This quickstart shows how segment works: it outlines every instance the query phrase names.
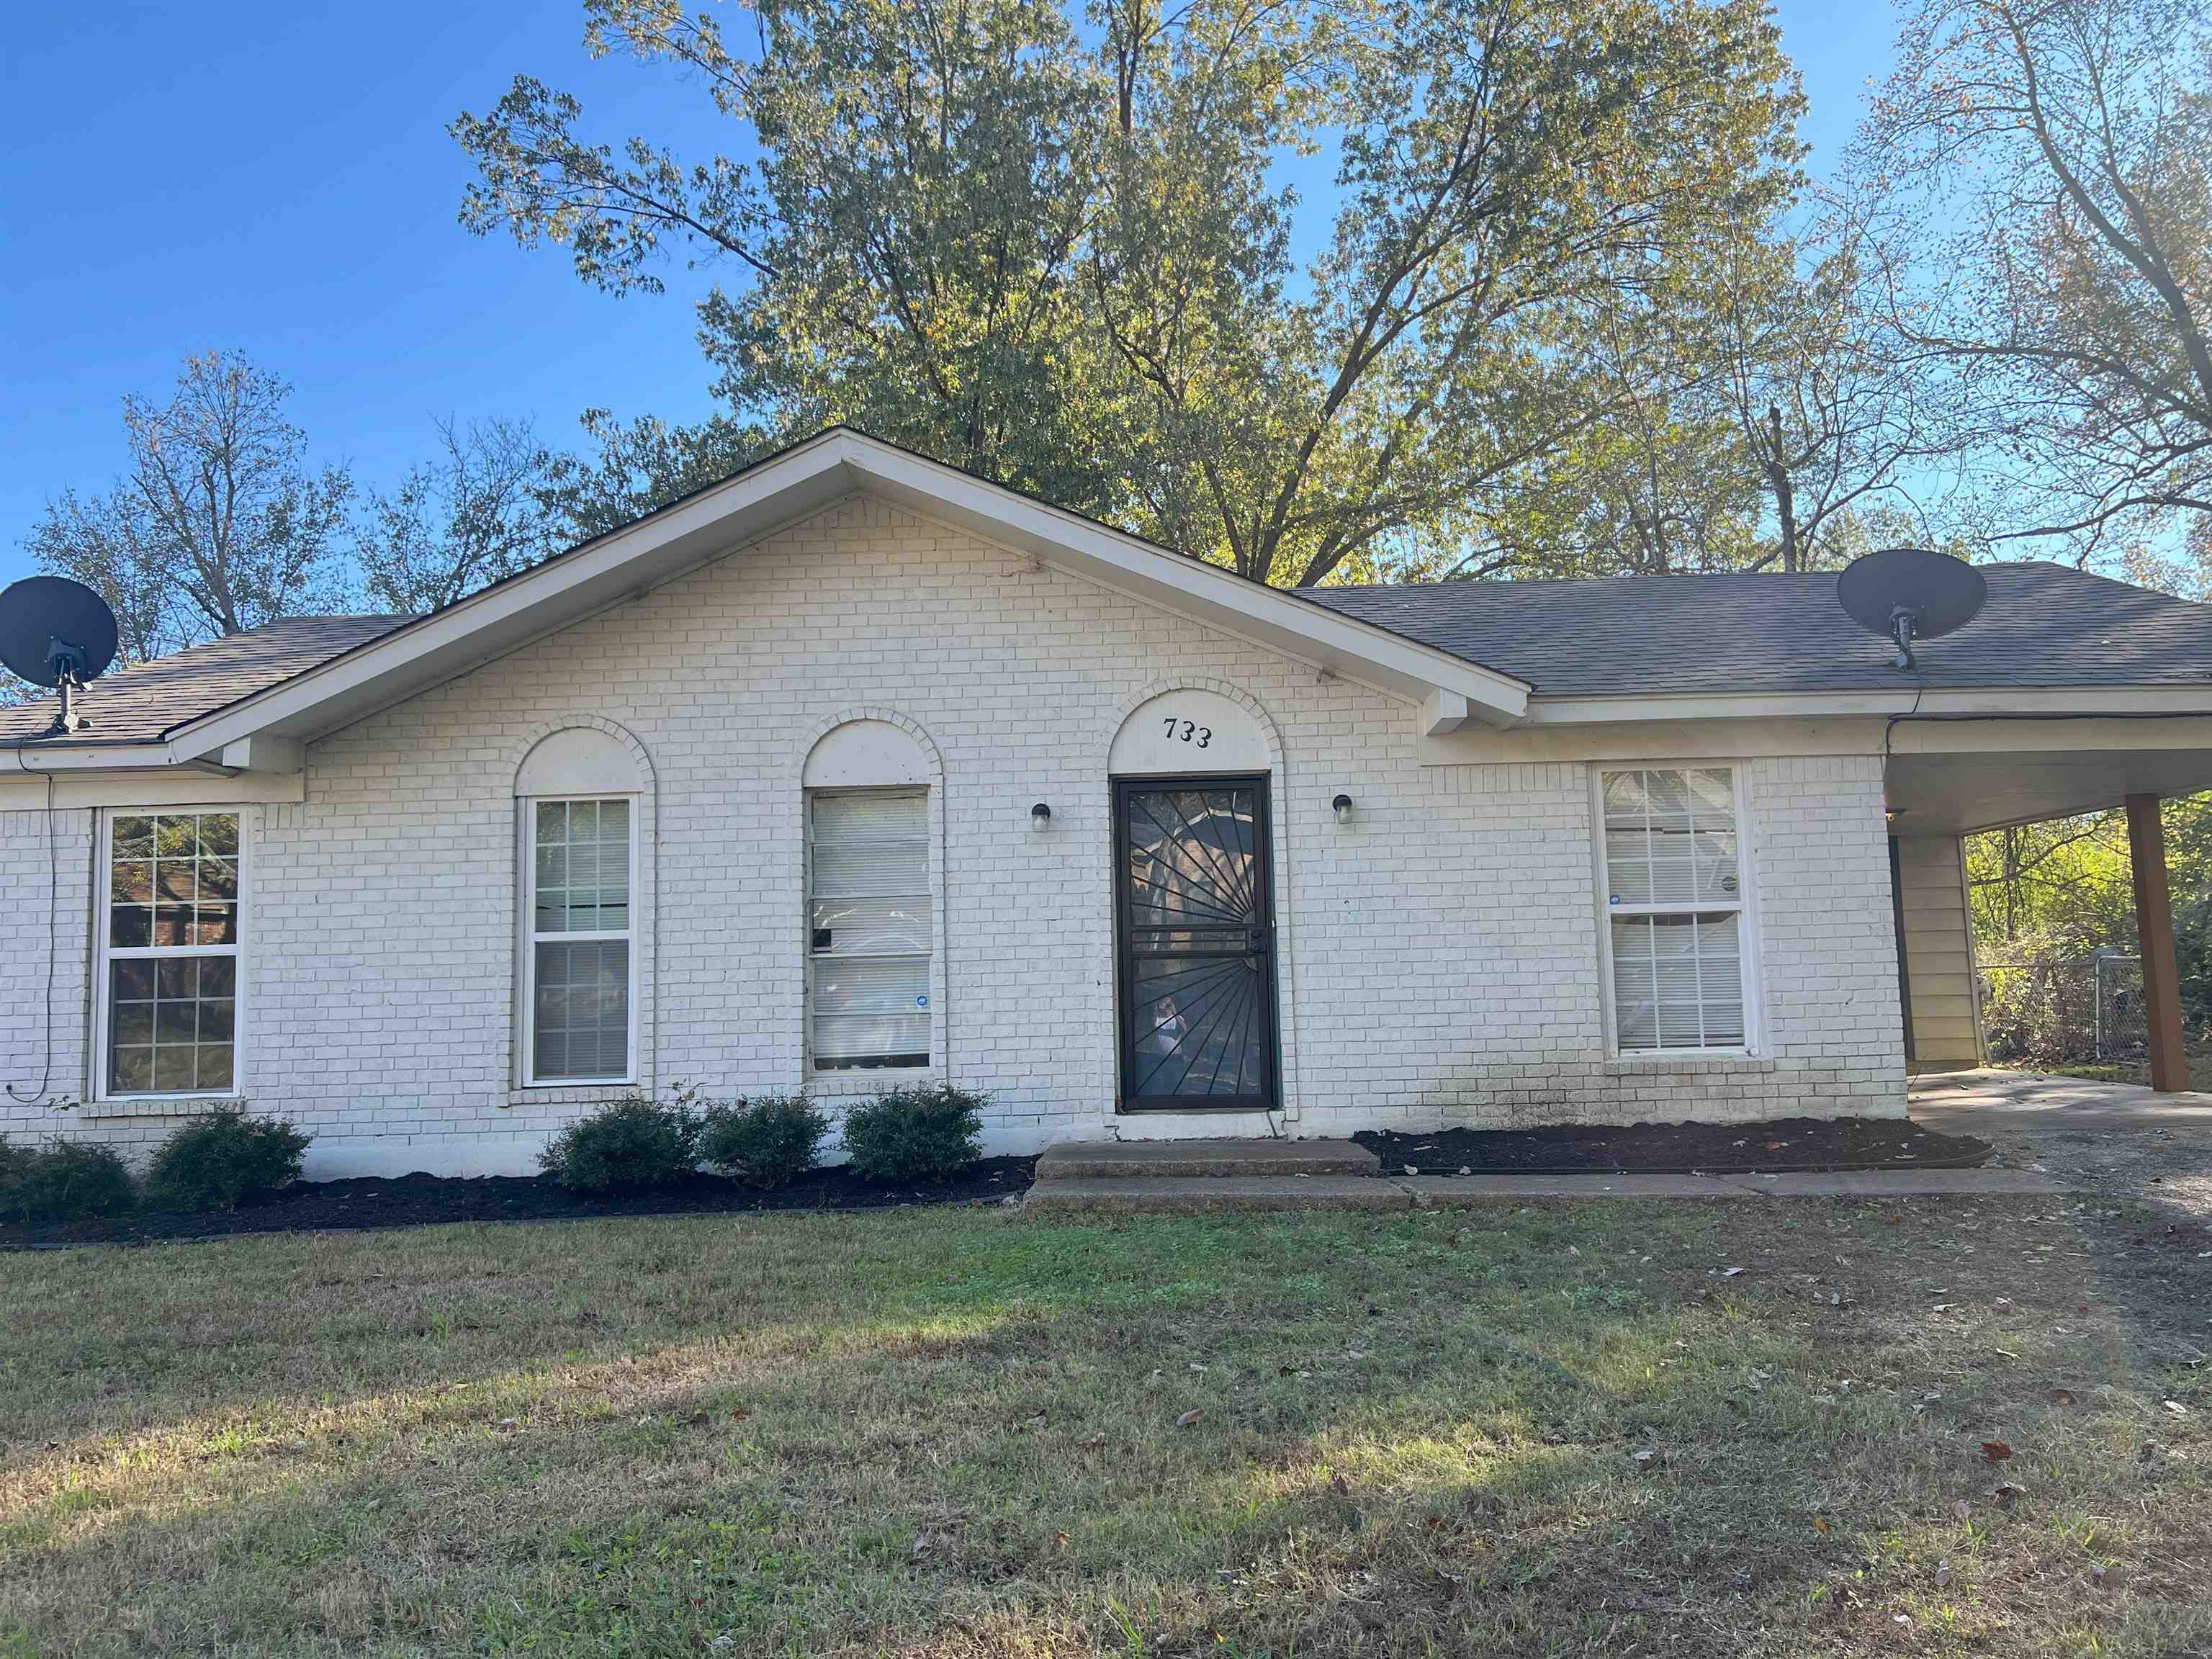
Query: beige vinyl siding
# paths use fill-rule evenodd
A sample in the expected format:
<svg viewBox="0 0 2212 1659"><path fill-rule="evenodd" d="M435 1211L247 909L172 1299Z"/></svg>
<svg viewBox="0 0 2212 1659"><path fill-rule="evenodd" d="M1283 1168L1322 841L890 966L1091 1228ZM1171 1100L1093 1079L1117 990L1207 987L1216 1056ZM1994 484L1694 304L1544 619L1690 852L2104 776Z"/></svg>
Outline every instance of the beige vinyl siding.
<svg viewBox="0 0 2212 1659"><path fill-rule="evenodd" d="M1983 1063L1969 915L1966 904L1962 848L1957 836L1899 836L1899 866L1910 999L1909 1018L1915 1044L1913 1070L1924 1073L1972 1068Z"/></svg>

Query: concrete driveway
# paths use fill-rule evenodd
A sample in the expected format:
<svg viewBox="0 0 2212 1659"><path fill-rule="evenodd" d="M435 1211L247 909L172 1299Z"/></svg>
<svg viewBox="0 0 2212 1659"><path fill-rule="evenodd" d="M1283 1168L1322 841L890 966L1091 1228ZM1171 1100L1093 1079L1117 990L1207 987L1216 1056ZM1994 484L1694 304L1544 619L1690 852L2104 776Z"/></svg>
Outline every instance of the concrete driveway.
<svg viewBox="0 0 2212 1659"><path fill-rule="evenodd" d="M2197 1228L2212 1223L2212 1093L2160 1094L2140 1086L1996 1069L1915 1078L1909 1090L1910 1115L1931 1130L1984 1138L1997 1149L1991 1164L2057 1177L2070 1188L2153 1201L2172 1218Z"/></svg>
<svg viewBox="0 0 2212 1659"><path fill-rule="evenodd" d="M2212 1128L2212 1093L2160 1094L2142 1086L1994 1069L1915 1077L1909 1085L1910 1115L1928 1127L1948 1133L1977 1135L1985 1139L2031 1132L2144 1131L2163 1127Z"/></svg>

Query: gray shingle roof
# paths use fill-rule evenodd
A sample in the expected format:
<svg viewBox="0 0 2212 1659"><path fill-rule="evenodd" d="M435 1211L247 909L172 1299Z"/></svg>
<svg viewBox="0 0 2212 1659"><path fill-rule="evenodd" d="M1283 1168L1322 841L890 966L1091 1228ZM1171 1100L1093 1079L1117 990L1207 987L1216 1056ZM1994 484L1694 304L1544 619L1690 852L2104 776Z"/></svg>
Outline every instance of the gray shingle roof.
<svg viewBox="0 0 2212 1659"><path fill-rule="evenodd" d="M412 619L396 616L294 617L112 672L89 684L77 704L85 721L75 742L103 744L158 742L172 728L312 668ZM42 736L55 716L57 703L51 696L0 710L0 744Z"/></svg>
<svg viewBox="0 0 2212 1659"><path fill-rule="evenodd" d="M1893 690L1919 682L1892 668L1887 643L1853 624L1836 602L1833 572L1798 575L1728 574L1547 581L1492 581L1305 590L1311 601L1533 684L1539 697ZM2212 609L2053 563L1984 564L1990 601L1973 623L1917 651L1929 687L2074 687L2212 684ZM86 689L80 743L157 743L169 730L305 672L413 620L395 615L294 617L108 674ZM0 744L42 736L54 714L48 698L0 710Z"/></svg>
<svg viewBox="0 0 2212 1659"><path fill-rule="evenodd" d="M1538 697L1895 690L1920 681L1892 667L1888 644L1855 624L1837 604L1835 573L1639 577L1562 581L1487 581L1305 590L1308 597L1334 610L1534 684ZM1981 565L1990 593L1982 614L1958 632L1915 647L1929 688L2212 684L2212 609L2059 565L2039 562Z"/></svg>

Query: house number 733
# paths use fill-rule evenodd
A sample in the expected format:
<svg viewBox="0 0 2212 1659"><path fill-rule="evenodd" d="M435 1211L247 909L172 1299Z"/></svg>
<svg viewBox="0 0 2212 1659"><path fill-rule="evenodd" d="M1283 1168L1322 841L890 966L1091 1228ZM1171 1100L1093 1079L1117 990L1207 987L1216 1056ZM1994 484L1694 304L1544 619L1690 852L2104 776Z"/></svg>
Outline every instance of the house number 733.
<svg viewBox="0 0 2212 1659"><path fill-rule="evenodd" d="M1195 741L1196 746L1203 749L1208 746L1212 734L1209 727L1199 726L1193 721L1170 717L1165 720L1166 737L1170 740L1190 743Z"/></svg>

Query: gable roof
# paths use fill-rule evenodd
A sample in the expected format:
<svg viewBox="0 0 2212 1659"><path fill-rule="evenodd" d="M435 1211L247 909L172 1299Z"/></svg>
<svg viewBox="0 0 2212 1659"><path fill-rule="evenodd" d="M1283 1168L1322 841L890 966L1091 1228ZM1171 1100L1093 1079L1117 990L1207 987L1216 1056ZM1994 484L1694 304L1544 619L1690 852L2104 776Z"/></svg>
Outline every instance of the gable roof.
<svg viewBox="0 0 2212 1659"><path fill-rule="evenodd" d="M1438 707L1438 720L1510 725L1526 711L1526 683L1365 621L1258 584L846 428L833 428L644 517L425 616L408 620L240 697L206 700L203 711L162 728L168 765L201 762L250 737L296 743L331 732L758 541L853 494L867 492L1165 609L1292 657ZM56 738L39 746L57 757L86 745ZM54 764L93 764L90 753Z"/></svg>
<svg viewBox="0 0 2212 1659"><path fill-rule="evenodd" d="M286 681L411 620L405 616L291 617L160 658L120 668L88 684L75 701L84 724L71 743L108 745L158 744L172 728ZM59 708L51 696L0 709L0 744L33 740L45 737Z"/></svg>
<svg viewBox="0 0 2212 1659"><path fill-rule="evenodd" d="M1986 565L1990 601L1973 624L1919 648L1920 674L1899 673L1884 641L1853 625L1837 604L1835 574L1716 575L1277 590L841 426L755 462L738 473L426 616L296 617L104 677L85 692L86 730L50 738L52 699L0 711L0 747L37 750L49 769L202 766L222 757L258 768L258 750L296 761L299 745L751 544L854 493L866 492L1284 654L1403 695L1422 705L1421 727L1434 735L1464 724L1785 712L1772 698L1844 696L1793 705L1893 712L1893 699L1949 693L1959 711L1986 713L2005 696L2042 688L2067 706L2142 691L2201 692L2212 713L2212 609L2051 563ZM1611 708L1621 699L1647 699L1644 710Z"/></svg>
<svg viewBox="0 0 2212 1659"><path fill-rule="evenodd" d="M1318 604L1528 679L1540 698L1981 688L2086 688L2212 685L2212 609L2064 566L2037 562L1983 565L1989 599L1975 620L1951 635L1915 645L1918 674L1896 670L1888 642L1853 623L1837 601L1837 573L1678 575L1553 581L1474 582L1312 589Z"/></svg>

